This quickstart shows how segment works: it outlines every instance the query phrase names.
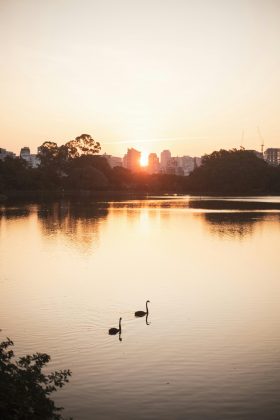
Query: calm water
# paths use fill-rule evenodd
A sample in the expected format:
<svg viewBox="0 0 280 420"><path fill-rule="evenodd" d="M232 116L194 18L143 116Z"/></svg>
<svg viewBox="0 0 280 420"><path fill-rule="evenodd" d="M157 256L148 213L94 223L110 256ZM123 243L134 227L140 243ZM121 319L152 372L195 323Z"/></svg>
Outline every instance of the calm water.
<svg viewBox="0 0 280 420"><path fill-rule="evenodd" d="M166 197L157 199L116 202L78 203L61 202L53 204L0 207L0 316L1 340L8 336L14 340L17 355L40 351L52 355L51 369L70 368L73 373L71 380L55 397L57 404L65 407L64 414L80 420L104 419L214 419L279 420L280 414L280 198L219 199L180 197ZM122 342L118 336L108 336L108 327L117 326L120 315L123 319ZM134 319L134 311L144 309L147 298L151 301L147 326L145 318Z"/></svg>

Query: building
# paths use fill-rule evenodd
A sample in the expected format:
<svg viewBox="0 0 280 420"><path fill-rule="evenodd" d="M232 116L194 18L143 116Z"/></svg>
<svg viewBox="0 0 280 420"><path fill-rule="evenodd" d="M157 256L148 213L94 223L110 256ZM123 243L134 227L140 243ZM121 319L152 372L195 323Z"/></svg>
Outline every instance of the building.
<svg viewBox="0 0 280 420"><path fill-rule="evenodd" d="M1 148L0 149L0 160L4 161L7 157L14 158L16 157L15 153L5 150L7 149Z"/></svg>
<svg viewBox="0 0 280 420"><path fill-rule="evenodd" d="M161 165L162 172L166 172L167 167L170 159L171 159L171 152L169 150L165 150L161 152L160 163L160 167Z"/></svg>
<svg viewBox="0 0 280 420"><path fill-rule="evenodd" d="M275 166L280 164L280 148L268 148L264 153L264 159L270 164Z"/></svg>
<svg viewBox="0 0 280 420"><path fill-rule="evenodd" d="M148 168L147 168L149 173L151 174L158 173L160 169L160 164L159 159L156 153L150 153L148 157Z"/></svg>
<svg viewBox="0 0 280 420"><path fill-rule="evenodd" d="M128 148L127 152L123 159L123 166L128 169L132 171L132 172L136 172L140 170L140 164L141 152L140 152L133 148Z"/></svg>
<svg viewBox="0 0 280 420"><path fill-rule="evenodd" d="M30 166L33 168L37 168L40 164L40 158L35 154L31 154L30 152L30 148L28 147L22 147L20 151L20 158L25 160L28 164Z"/></svg>
<svg viewBox="0 0 280 420"><path fill-rule="evenodd" d="M123 165L123 159L120 157L116 157L105 153L101 156L104 157L106 159L111 168L117 167L115 166L122 167Z"/></svg>
<svg viewBox="0 0 280 420"><path fill-rule="evenodd" d="M197 167L201 165L201 157L182 156L172 157L169 150L164 150L161 154L161 163L160 167L161 169L161 173L171 174L183 176L187 176Z"/></svg>
<svg viewBox="0 0 280 420"><path fill-rule="evenodd" d="M183 156L182 159L182 166L184 170L184 175L187 176L195 169L200 166L201 166L202 160L202 158L201 157L197 157Z"/></svg>
<svg viewBox="0 0 280 420"><path fill-rule="evenodd" d="M164 171L165 173L170 174L176 175L178 171L179 163L179 158L177 157L170 157L170 158L167 162L166 167L165 165Z"/></svg>
<svg viewBox="0 0 280 420"><path fill-rule="evenodd" d="M246 151L251 152L257 156L257 157L262 159L264 158L264 154L263 153L253 149L247 150L246 148Z"/></svg>
<svg viewBox="0 0 280 420"><path fill-rule="evenodd" d="M189 156L182 156L181 159L181 166L183 169L184 175L187 176L197 167L197 158L196 158Z"/></svg>

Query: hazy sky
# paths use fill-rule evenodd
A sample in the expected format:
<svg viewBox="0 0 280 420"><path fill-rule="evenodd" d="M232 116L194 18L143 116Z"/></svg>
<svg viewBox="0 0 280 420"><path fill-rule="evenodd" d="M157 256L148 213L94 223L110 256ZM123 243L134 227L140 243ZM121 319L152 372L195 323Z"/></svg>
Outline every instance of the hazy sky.
<svg viewBox="0 0 280 420"><path fill-rule="evenodd" d="M52 140L61 144L83 133L88 133L101 142L103 152L121 155L131 146L147 152L169 148L173 155L182 154L199 155L217 149L243 146L258 149L261 143L258 126L267 146L280 147L280 0L46 0L0 0L1 88L0 102L1 122L1 135L0 146L18 152L20 147L28 144L34 152L43 141Z"/></svg>

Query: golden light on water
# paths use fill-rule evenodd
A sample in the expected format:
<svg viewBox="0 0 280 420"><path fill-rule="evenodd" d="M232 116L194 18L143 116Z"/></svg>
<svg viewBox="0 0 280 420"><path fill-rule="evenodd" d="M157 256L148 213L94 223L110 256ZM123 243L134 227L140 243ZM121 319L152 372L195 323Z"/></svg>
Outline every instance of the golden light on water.
<svg viewBox="0 0 280 420"><path fill-rule="evenodd" d="M238 199L241 210L235 210L237 199L215 199L209 201L209 197L164 197L147 200L84 202L69 202L65 200L49 204L2 205L0 221L1 289L0 302L1 336L10 335L15 342L17 354L45 352L51 355L53 369L70 368L73 374L63 393L57 395L57 404L65 408L65 416L85 420L96 418L118 418L139 420L145 418L205 418L205 413L217 420L234 417L238 409L239 418L259 420L279 417L279 372L280 322L279 301L280 291L278 263L280 240L280 197ZM123 320L122 341L108 335L108 328L116 325L120 316ZM150 300L148 320L135 318L134 311L145 309L145 301ZM265 210L273 201L275 205L275 212ZM257 210L248 210L255 201ZM141 417L137 415L137 408L141 406ZM256 394L261 402L256 406Z"/></svg>

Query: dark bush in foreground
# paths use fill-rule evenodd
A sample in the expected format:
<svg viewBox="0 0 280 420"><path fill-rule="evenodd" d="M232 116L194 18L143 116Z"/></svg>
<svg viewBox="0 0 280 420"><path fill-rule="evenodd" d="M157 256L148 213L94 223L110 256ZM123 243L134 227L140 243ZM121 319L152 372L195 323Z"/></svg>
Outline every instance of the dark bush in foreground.
<svg viewBox="0 0 280 420"><path fill-rule="evenodd" d="M50 360L50 356L43 353L38 353L21 357L15 361L14 351L10 349L13 343L8 337L7 340L0 343L0 418L7 420L59 420L63 419L59 412L62 408L57 408L54 403L49 397L50 394L63 386L68 381L68 377L72 374L69 370L57 371L45 375L42 370Z"/></svg>

